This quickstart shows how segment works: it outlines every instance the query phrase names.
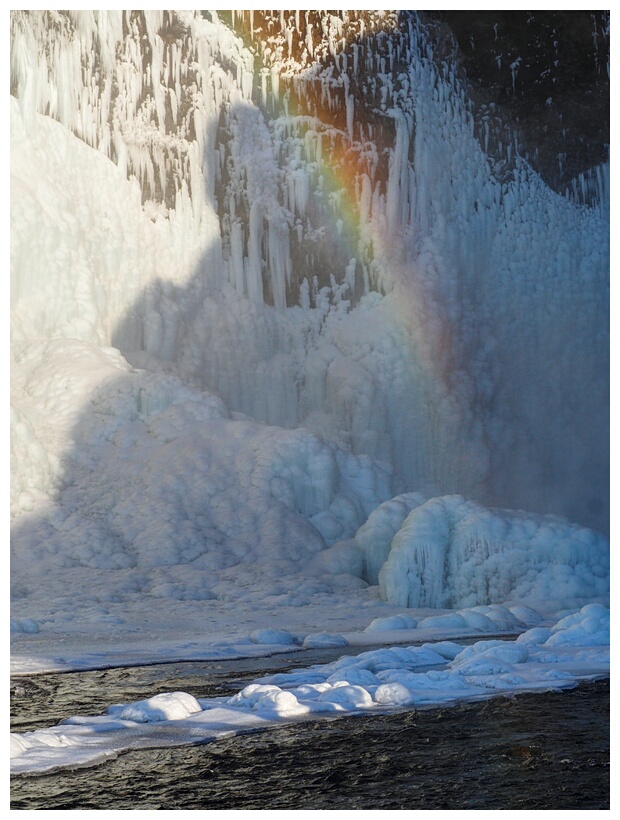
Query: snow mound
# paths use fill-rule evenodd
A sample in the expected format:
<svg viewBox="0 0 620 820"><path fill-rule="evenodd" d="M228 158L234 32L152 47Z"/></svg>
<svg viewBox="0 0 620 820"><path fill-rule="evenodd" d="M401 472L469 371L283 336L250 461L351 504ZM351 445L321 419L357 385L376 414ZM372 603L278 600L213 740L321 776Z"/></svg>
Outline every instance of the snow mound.
<svg viewBox="0 0 620 820"><path fill-rule="evenodd" d="M191 715L203 711L196 698L185 692L161 693L146 700L139 701L126 705L117 705L109 707L108 714L120 720L124 720L143 723L185 719Z"/></svg>
<svg viewBox="0 0 620 820"><path fill-rule="evenodd" d="M323 702L334 704L343 710L348 711L371 708L373 705L373 700L369 693L361 686L348 684L348 681L338 681L329 689L320 694L317 700Z"/></svg>
<svg viewBox="0 0 620 820"><path fill-rule="evenodd" d="M308 708L301 705L293 693L281 690L277 686L269 685L251 684L228 700L229 705L266 714L283 717L297 716L308 712Z"/></svg>
<svg viewBox="0 0 620 820"><path fill-rule="evenodd" d="M349 641L341 635L338 635L323 633L308 634L304 639L303 644L304 648L329 648L343 646L347 646Z"/></svg>
<svg viewBox="0 0 620 820"><path fill-rule="evenodd" d="M607 608L599 604L590 604L585 606L578 612L561 619L552 629L551 634L544 643L545 646L592 646L609 644L610 638L610 614Z"/></svg>
<svg viewBox="0 0 620 820"><path fill-rule="evenodd" d="M257 644L278 645L291 645L297 643L297 638L293 635L285 630L271 629L261 629L253 631L250 635L250 641Z"/></svg>
<svg viewBox="0 0 620 820"><path fill-rule="evenodd" d="M415 629L419 622L412 616L405 613L387 617L377 618L372 621L365 630L366 632L375 631L380 631L404 629Z"/></svg>
<svg viewBox="0 0 620 820"><path fill-rule="evenodd" d="M388 683L379 685L375 691L374 698L375 702L379 704L391 707L398 707L407 706L413 703L415 699L414 694L404 685L400 683Z"/></svg>

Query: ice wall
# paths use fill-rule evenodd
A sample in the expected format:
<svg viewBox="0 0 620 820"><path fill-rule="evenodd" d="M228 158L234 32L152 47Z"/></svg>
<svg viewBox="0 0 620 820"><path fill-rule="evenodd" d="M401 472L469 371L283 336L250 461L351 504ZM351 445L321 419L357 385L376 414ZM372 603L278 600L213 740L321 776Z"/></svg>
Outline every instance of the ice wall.
<svg viewBox="0 0 620 820"><path fill-rule="evenodd" d="M608 169L576 182L574 198L555 195L513 152L500 170L475 138L472 112L454 71L415 16L360 12L245 15L234 23L262 43L257 58L213 12L21 12L11 14L12 150L12 301L17 449L14 506L16 516L32 515L51 498L56 505L73 492L83 445L74 433L96 387L78 378L70 418L50 417L50 396L30 383L34 352L70 339L108 354L112 347L124 354L120 384L143 378L123 375L129 364L220 396L232 424L242 423L235 414L293 430L302 427L336 471L328 493L310 467L268 480L270 496L318 526L318 543L352 535L372 509L395 492L462 493L484 503L558 513L604 530L607 525ZM195 543L210 551L209 524L199 524ZM163 412L170 404L168 382L157 404ZM253 453L258 428L250 428L247 453ZM369 573L374 579L382 562L377 556ZM103 414L126 417L115 405ZM64 382L50 376L49 391Z"/></svg>

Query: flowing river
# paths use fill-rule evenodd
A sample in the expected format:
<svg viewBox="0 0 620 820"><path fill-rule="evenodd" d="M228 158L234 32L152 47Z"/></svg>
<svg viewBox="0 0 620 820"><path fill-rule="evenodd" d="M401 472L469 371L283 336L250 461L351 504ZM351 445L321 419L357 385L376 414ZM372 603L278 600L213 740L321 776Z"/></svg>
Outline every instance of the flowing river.
<svg viewBox="0 0 620 820"><path fill-rule="evenodd" d="M11 779L11 809L220 809L356 809L609 810L609 680L600 680L558 693L537 693L448 707L375 716L359 716L304 722L196 746L127 752L115 760L92 768ZM259 675L332 659L324 650L313 653L231 662L193 662L14 678L11 683L11 729L21 732L55 723L72 714L100 714L111 702L125 702L165 691L183 690L202 698L231 693Z"/></svg>

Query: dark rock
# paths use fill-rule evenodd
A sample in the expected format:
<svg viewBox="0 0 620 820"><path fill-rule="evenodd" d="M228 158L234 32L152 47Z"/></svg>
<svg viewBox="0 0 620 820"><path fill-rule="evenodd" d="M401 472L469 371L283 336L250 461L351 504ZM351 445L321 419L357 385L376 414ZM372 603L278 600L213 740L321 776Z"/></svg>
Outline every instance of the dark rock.
<svg viewBox="0 0 620 820"><path fill-rule="evenodd" d="M503 135L504 145L517 135L519 151L554 190L564 192L570 179L609 159L609 58L610 52L609 11L448 11L428 13L428 18L449 26L458 44L458 56L480 119L491 114L497 118L495 130L495 150Z"/></svg>

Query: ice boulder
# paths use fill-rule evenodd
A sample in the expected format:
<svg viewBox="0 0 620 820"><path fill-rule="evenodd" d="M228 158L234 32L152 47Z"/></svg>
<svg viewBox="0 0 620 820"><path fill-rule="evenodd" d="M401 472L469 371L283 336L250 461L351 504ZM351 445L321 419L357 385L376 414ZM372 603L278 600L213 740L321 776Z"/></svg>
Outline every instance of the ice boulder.
<svg viewBox="0 0 620 820"><path fill-rule="evenodd" d="M379 573L382 599L402 607L471 608L517 599L544 600L550 598L599 598L609 593L609 541L603 536L556 516L485 508L460 496L448 496L432 499L415 507L392 538L389 553ZM501 614L491 607L482 614L511 628L524 623L506 607ZM383 541L379 549L384 554Z"/></svg>

